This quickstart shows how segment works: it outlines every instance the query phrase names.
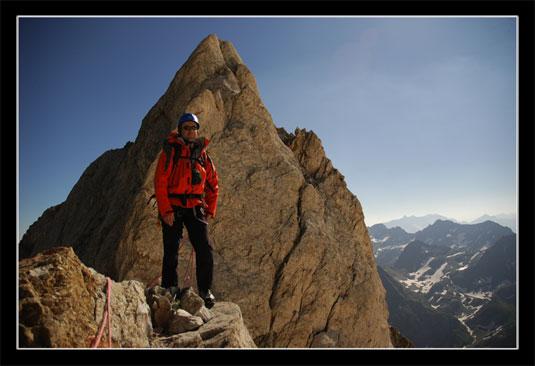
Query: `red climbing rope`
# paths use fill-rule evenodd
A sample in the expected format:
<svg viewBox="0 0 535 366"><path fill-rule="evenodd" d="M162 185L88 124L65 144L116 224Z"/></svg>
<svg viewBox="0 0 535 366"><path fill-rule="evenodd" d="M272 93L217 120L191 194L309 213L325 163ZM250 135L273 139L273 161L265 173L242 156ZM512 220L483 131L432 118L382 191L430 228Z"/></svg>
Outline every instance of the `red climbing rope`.
<svg viewBox="0 0 535 366"><path fill-rule="evenodd" d="M107 299L107 303L108 323L108 342L109 348L112 348L112 337L111 316L111 280L108 276L107 281L108 279L107 294L108 292Z"/></svg>
<svg viewBox="0 0 535 366"><path fill-rule="evenodd" d="M111 279L107 276L107 299L103 317L101 323L99 331L97 337L93 341L90 348L96 348L99 346L101 338L103 334L105 324L107 323L108 327L108 344L109 348L112 348L112 340L111 317L111 306L110 302L111 294Z"/></svg>

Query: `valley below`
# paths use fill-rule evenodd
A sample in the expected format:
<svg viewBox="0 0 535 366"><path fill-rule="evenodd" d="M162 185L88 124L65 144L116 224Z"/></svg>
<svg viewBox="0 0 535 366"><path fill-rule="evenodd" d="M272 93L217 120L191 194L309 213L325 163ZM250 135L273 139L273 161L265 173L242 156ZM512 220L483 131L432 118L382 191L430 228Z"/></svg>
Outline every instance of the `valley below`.
<svg viewBox="0 0 535 366"><path fill-rule="evenodd" d="M418 347L454 348L479 347L502 348L516 347L516 236L512 230L491 221L475 224L460 224L445 220L438 220L433 224L412 234L399 227L388 228L381 223L368 228L381 278L386 290L390 316L389 322Z"/></svg>

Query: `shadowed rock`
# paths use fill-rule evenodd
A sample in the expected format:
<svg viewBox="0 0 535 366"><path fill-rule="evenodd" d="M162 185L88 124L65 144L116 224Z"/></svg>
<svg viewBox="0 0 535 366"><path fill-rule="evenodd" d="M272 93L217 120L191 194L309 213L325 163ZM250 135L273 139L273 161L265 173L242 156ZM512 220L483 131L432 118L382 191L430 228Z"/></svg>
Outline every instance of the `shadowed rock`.
<svg viewBox="0 0 535 366"><path fill-rule="evenodd" d="M396 348L414 348L414 343L402 335L401 334L397 329L391 326L390 327L390 331L391 335L392 343Z"/></svg>

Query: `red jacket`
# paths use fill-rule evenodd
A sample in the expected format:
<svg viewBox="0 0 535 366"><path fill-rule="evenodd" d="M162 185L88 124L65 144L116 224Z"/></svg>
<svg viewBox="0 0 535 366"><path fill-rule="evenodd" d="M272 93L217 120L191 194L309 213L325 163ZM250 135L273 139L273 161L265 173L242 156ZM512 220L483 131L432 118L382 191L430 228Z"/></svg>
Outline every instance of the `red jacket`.
<svg viewBox="0 0 535 366"><path fill-rule="evenodd" d="M194 162L196 170L200 172L201 180L199 184L192 185L191 153L192 149L176 132L172 132L167 139L168 144L178 144L181 148L181 154L179 159L173 164L175 160L175 151L180 151L177 149L170 149L170 155L166 170L166 150L162 149L156 169L154 180L156 198L160 215L164 215L173 211L171 205L189 208L202 205L208 214L215 218L217 205L218 189L218 178L215 167L212 161L208 156L206 152L206 148L209 143L208 139L202 137L197 139L193 143L201 147L199 159L204 162L204 168L197 159ZM180 198L169 197L170 194L204 194L204 199L194 198L187 198L185 206L182 202Z"/></svg>

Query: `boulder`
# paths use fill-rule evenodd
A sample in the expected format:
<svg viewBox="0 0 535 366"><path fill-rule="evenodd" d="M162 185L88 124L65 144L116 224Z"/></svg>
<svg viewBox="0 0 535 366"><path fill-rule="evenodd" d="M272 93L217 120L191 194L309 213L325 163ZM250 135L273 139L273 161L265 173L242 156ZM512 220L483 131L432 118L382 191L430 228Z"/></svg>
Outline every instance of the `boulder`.
<svg viewBox="0 0 535 366"><path fill-rule="evenodd" d="M174 334L181 333L197 329L204 324L202 318L192 315L186 311L182 309L177 310L173 311L170 319L169 324L168 332Z"/></svg>
<svg viewBox="0 0 535 366"><path fill-rule="evenodd" d="M164 331L168 327L171 316L172 309L171 308L171 303L168 298L169 297L164 296L160 296L154 301L151 307L153 319L154 327L158 329L163 329Z"/></svg>
<svg viewBox="0 0 535 366"><path fill-rule="evenodd" d="M203 306L193 315L200 317L205 323L207 322L215 316L213 312L209 309L204 306Z"/></svg>
<svg viewBox="0 0 535 366"><path fill-rule="evenodd" d="M165 337L160 337L154 338L151 342L151 348L204 348L202 339L199 332L187 332L179 334Z"/></svg>
<svg viewBox="0 0 535 366"><path fill-rule="evenodd" d="M180 304L181 308L187 311L188 313L193 314L197 313L204 305L204 300L198 295L194 292L192 288L188 287L188 288L182 290L180 297Z"/></svg>
<svg viewBox="0 0 535 366"><path fill-rule="evenodd" d="M151 347L156 348L191 348L195 347L204 348L257 348L249 332L244 324L240 308L235 304L228 302L217 302L211 310L213 317L211 320L194 331L187 332L169 336L156 337L151 340Z"/></svg>
<svg viewBox="0 0 535 366"><path fill-rule="evenodd" d="M19 347L38 347L65 348L90 347L92 340L96 335L103 317L106 300L107 281L104 276L83 265L70 247L58 247L38 254L34 257L21 260L19 266ZM125 348L132 347L140 348L149 346L149 338L152 333L150 310L146 302L142 283L131 280L118 283L112 281L111 292L111 306L112 346ZM107 344L107 330L101 340L101 344Z"/></svg>

